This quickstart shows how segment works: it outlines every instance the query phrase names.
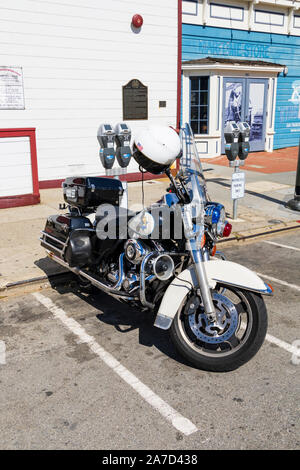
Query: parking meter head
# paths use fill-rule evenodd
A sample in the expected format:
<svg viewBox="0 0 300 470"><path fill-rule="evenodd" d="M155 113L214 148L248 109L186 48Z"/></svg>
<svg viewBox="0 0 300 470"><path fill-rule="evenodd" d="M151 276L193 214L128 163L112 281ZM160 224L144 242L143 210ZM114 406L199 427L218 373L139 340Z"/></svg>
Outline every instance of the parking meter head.
<svg viewBox="0 0 300 470"><path fill-rule="evenodd" d="M116 155L118 163L120 167L125 168L129 165L132 155L130 146L131 136L131 129L127 124L122 122L117 124L115 128L116 138Z"/></svg>
<svg viewBox="0 0 300 470"><path fill-rule="evenodd" d="M239 151L239 133L240 133L238 125L233 121L228 121L226 124L224 131L225 143L225 153L229 161L234 161L238 155Z"/></svg>
<svg viewBox="0 0 300 470"><path fill-rule="evenodd" d="M100 153L99 151L100 159L102 164L105 169L110 169L113 167L116 155L114 146L115 142L115 138L116 136L114 130L110 124L105 123L100 125L98 129L97 136L98 141L100 146Z"/></svg>
<svg viewBox="0 0 300 470"><path fill-rule="evenodd" d="M224 131L224 135L226 143L234 143L238 142L239 134L240 133L239 128L236 122L234 121L227 121Z"/></svg>
<svg viewBox="0 0 300 470"><path fill-rule="evenodd" d="M249 141L250 131L251 130L249 124L246 122L239 122L237 125L239 129L240 133L239 137L241 141Z"/></svg>
<svg viewBox="0 0 300 470"><path fill-rule="evenodd" d="M247 157L249 153L250 149L250 141L249 143L250 135L250 129L251 131L249 124L246 122L240 122L239 121L238 126L240 132L239 137L239 150L238 155L241 160L245 160Z"/></svg>

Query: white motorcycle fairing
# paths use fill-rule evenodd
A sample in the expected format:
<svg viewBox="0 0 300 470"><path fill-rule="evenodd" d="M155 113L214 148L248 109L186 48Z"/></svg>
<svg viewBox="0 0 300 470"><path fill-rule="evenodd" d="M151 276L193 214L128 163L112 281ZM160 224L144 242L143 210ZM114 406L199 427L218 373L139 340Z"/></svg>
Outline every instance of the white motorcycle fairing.
<svg viewBox="0 0 300 470"><path fill-rule="evenodd" d="M272 289L263 281L254 272L243 266L233 262L222 260L210 260L204 262L209 288L214 289L217 283L234 286L242 289L256 292L265 295L272 295ZM168 329L171 325L174 317L181 306L185 298L193 286L197 287L197 278L193 266L191 266L174 279L167 289L164 295L159 308L154 325L162 329Z"/></svg>

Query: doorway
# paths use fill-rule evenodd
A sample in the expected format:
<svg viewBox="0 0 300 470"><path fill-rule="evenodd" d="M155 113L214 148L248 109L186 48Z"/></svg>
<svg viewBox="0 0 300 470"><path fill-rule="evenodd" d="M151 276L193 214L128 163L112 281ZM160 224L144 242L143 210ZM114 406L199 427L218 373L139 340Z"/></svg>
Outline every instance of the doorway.
<svg viewBox="0 0 300 470"><path fill-rule="evenodd" d="M223 116L222 139L222 153L225 153L224 132L224 128L227 121L236 121L234 122L247 121L251 128L250 137L250 152L265 150L266 113L267 99L267 89L268 79L243 78L233 77L223 79Z"/></svg>

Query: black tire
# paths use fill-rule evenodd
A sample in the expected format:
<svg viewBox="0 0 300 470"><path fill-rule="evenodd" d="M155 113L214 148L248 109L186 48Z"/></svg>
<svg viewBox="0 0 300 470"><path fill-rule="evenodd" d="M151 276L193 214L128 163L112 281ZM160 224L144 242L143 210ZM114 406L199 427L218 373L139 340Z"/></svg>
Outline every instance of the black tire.
<svg viewBox="0 0 300 470"><path fill-rule="evenodd" d="M233 346L237 341L236 335L238 328L235 330L234 334L228 341L214 345L200 341L190 329L185 310L188 300L187 296L185 303L177 313L172 323L170 330L170 335L173 343L180 354L190 363L197 368L204 370L216 372L225 372L235 370L247 362L258 352L264 341L267 330L267 313L264 301L261 295L251 292L241 290L226 286L226 293L221 295L228 297L228 292L232 293L241 300L240 304L247 310L246 314L250 324L244 328L244 323L241 322L242 313L239 313L239 328L243 335L238 345ZM232 340L234 335L234 340L233 345L228 342Z"/></svg>

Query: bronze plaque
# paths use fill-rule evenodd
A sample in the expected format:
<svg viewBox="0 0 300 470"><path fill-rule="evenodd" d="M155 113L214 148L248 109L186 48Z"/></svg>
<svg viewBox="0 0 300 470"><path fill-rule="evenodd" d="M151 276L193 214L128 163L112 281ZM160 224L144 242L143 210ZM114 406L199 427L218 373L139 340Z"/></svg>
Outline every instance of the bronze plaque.
<svg viewBox="0 0 300 470"><path fill-rule="evenodd" d="M144 86L138 79L133 79L127 84L123 87L123 120L148 120L148 87Z"/></svg>

